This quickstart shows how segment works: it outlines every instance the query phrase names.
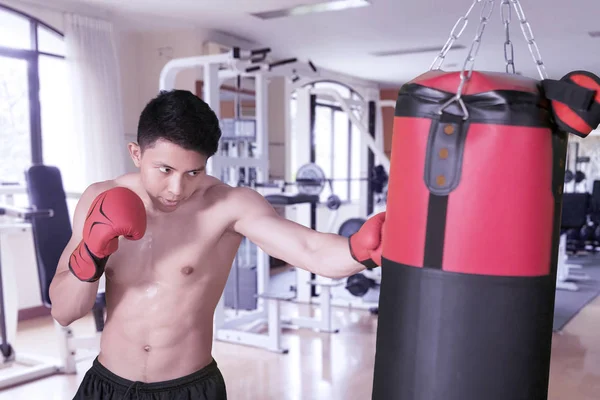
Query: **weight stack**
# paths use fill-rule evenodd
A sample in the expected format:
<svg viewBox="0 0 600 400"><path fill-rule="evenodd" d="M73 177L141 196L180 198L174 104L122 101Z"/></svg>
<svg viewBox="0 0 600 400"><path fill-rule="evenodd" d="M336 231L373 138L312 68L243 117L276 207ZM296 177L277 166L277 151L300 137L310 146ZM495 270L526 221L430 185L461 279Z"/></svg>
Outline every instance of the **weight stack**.
<svg viewBox="0 0 600 400"><path fill-rule="evenodd" d="M548 103L544 98L538 81L516 75L475 72L461 94L468 116L458 101L442 108L456 93L460 80L460 72L431 71L402 86L396 104L384 239L373 391L372 400L547 400L561 207L567 136L554 125Z"/></svg>

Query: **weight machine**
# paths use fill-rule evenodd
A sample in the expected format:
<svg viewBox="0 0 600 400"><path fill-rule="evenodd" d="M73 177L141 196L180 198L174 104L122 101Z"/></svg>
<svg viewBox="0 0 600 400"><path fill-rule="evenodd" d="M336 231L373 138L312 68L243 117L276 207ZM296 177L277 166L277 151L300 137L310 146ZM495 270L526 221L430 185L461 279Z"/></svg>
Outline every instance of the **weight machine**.
<svg viewBox="0 0 600 400"><path fill-rule="evenodd" d="M174 59L169 61L161 71L159 81L159 90L172 90L175 86L175 79L178 73L184 70L201 67L203 75L203 100L208 104L218 117L220 117L220 88L223 82L230 79L254 78L256 110L254 120L235 118L231 120L220 120L225 148L210 158L207 167L208 173L234 185L238 183L240 170L244 171L253 168L257 180L265 180L268 176L268 141L266 136L268 115L267 93L268 89L268 76L289 76L299 74L316 75L318 69L310 62L304 64L293 58L269 62L266 57L270 52L269 48L253 50L245 50L235 47L229 51L220 54ZM256 142L252 148L231 149L237 138L242 143ZM237 154L233 155L234 150Z"/></svg>
<svg viewBox="0 0 600 400"><path fill-rule="evenodd" d="M234 48L227 53L169 60L160 73L159 90L170 90L174 88L176 75L182 70L201 67L203 79L203 98L219 118L220 110L220 88L223 82L229 79L236 79L235 117L231 119L221 119L222 141L219 152L209 159L207 167L208 173L233 186L246 185L260 190L264 196L274 204L287 206L302 207L310 204L310 221L299 222L315 228L314 219L318 196L307 196L300 193L292 194L275 185L266 185L258 189L259 183L269 181L268 133L268 78L274 76L292 77L293 82L301 75L307 77L316 77L320 74L311 62L303 63L294 58L272 62L266 59L270 49L262 49L249 51ZM270 272L268 256L260 249L256 248L256 310L244 312L229 318L225 310L225 293L216 307L214 323L216 340L249 345L279 352L286 352L281 343L281 330L286 323L280 317L280 302L297 300L299 293L273 293L269 291ZM297 327L311 328L331 332L336 332L331 323L329 292L332 287L339 286L342 282L307 276L305 281L308 286L322 288L321 319L294 319L288 322ZM244 79L253 79L255 89L255 118L247 118L241 114L239 92ZM387 175L389 169L389 161L366 128L354 115L349 115L360 129L363 138L371 150L376 153ZM267 335L251 332L251 326L267 322ZM326 93L343 102L346 112L351 112L349 103L337 93ZM239 252L234 263L239 264L241 258L248 255L248 242ZM239 280L239 275L230 275L230 279ZM250 262L250 270L254 267Z"/></svg>
<svg viewBox="0 0 600 400"><path fill-rule="evenodd" d="M222 134L221 146L219 152L209 159L207 167L208 173L233 186L268 180L269 167L267 130L268 113L268 76L295 76L299 74L314 76L318 72L312 63L302 63L295 59L288 59L271 62L266 59L271 49L262 49L249 51L234 48L228 52L215 55L209 55L170 60L164 67L160 75L159 90L170 90L174 88L176 74L185 69L203 67L203 98L219 118L220 111L220 88L223 82L229 79L236 79L235 114L234 119L220 119ZM280 341L281 320L279 316L279 299L266 295L270 278L267 255L258 248L256 254L256 310L227 318L225 310L225 295L221 297L215 311L214 323L216 340L250 345L284 353ZM239 94L243 79L254 79L255 94L255 118L245 118L241 114ZM246 242L234 261L234 273L229 276L234 281L231 285L236 286L239 277L237 267L248 255L249 243ZM268 335L255 333L240 328L241 326L264 321L268 322Z"/></svg>

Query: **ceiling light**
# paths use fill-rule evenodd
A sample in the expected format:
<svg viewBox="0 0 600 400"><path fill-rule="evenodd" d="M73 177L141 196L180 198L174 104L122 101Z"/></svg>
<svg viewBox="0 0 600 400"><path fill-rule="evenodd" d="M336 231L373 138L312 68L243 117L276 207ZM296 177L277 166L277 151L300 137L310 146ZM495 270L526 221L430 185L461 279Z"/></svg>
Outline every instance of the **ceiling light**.
<svg viewBox="0 0 600 400"><path fill-rule="evenodd" d="M319 3L303 5L289 8L250 14L261 19L273 19L282 17L286 17L304 15L323 12L335 11L339 11L354 8L364 7L370 5L370 0L332 0Z"/></svg>

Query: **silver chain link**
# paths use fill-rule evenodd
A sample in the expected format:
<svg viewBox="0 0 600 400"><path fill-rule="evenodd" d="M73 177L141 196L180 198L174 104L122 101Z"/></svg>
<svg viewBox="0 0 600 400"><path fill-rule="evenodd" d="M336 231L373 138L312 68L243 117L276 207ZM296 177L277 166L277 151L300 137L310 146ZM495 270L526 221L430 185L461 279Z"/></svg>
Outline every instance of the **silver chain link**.
<svg viewBox="0 0 600 400"><path fill-rule="evenodd" d="M461 36L467 26L469 17L469 16L476 4L483 0L474 0L465 15L460 17L454 26L447 41L444 45L440 52L431 65L429 70L437 70L441 69L446 56L448 52L451 48L456 40Z"/></svg>
<svg viewBox="0 0 600 400"><path fill-rule="evenodd" d="M460 73L460 82L455 96L451 98L444 104L442 106L439 111L440 114L450 105L455 102L458 102L463 113L463 119L468 119L469 114L462 98L462 92L467 81L471 78L476 57L479 51L483 34L493 12L495 0L475 0L474 4L484 2L483 6L481 10L480 21L476 34L471 44L467 58L466 58Z"/></svg>
<svg viewBox="0 0 600 400"><path fill-rule="evenodd" d="M481 41L484 32L493 12L495 0L481 0L484 4L481 10L480 23L477 30L466 58L461 73L461 81L456 95L461 96L464 85L471 77L476 59L481 45Z"/></svg>
<svg viewBox="0 0 600 400"><path fill-rule="evenodd" d="M512 3L520 23L521 29L526 40L531 54L536 65L540 76L542 80L547 79L548 77L546 69L542 59L540 51L536 42L530 25L525 16L524 12L522 8L519 0L510 0L511 4Z"/></svg>
<svg viewBox="0 0 600 400"><path fill-rule="evenodd" d="M458 102L462 110L464 120L468 118L469 114L462 98L462 92L467 81L471 78L475 61L479 51L483 34L492 14L496 0L474 0L465 15L460 17L455 24L447 41L438 55L430 66L430 70L440 70L451 47L464 31L468 23L470 13L478 3L484 3L481 10L480 23L460 73L460 82L456 94L440 107L439 114L454 102ZM547 78L547 73L530 25L526 18L519 0L502 0L501 9L501 15L504 26L505 34L504 51L507 73L515 73L514 58L514 48L510 37L511 9L510 5L512 4L518 17L523 34L542 80Z"/></svg>
<svg viewBox="0 0 600 400"><path fill-rule="evenodd" d="M514 56L514 48L510 36L511 10L510 0L502 0L501 9L501 15L504 26L505 33L504 54L506 65L506 72L514 74L515 73Z"/></svg>

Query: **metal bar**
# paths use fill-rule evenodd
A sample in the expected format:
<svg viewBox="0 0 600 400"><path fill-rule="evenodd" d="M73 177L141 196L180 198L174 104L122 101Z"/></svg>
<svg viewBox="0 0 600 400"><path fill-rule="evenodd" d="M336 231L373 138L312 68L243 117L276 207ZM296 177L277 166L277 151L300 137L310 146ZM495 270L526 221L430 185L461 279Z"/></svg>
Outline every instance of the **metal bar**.
<svg viewBox="0 0 600 400"><path fill-rule="evenodd" d="M317 96L314 94L310 94L310 162L315 163L316 159L316 112ZM310 228L316 231L316 204L312 203L310 205ZM315 285L311 285L310 290L310 297L317 297L316 289ZM316 274L312 273L310 275L311 280L316 279Z"/></svg>
<svg viewBox="0 0 600 400"><path fill-rule="evenodd" d="M0 195L26 194L27 194L27 190L26 186L22 185L14 185L4 186L0 185ZM80 192L75 192L67 191L65 193L67 198L78 199L82 196Z"/></svg>
<svg viewBox="0 0 600 400"><path fill-rule="evenodd" d="M4 293L3 278L1 260L0 261L0 315L1 313L0 320L0 328L2 337L2 341L0 345L0 349L1 349L3 353L9 349L10 345L8 342L8 334L6 324L6 314L4 297Z"/></svg>
<svg viewBox="0 0 600 400"><path fill-rule="evenodd" d="M233 60L233 52L230 51L225 53L213 55L206 55L194 57L180 58L171 60L165 64L160 73L159 82L159 90L172 90L175 86L175 81L177 74L183 70L196 67L206 67L212 65L217 65ZM205 88L207 84L205 80Z"/></svg>
<svg viewBox="0 0 600 400"><path fill-rule="evenodd" d="M375 130L376 106L374 101L369 101L368 106L368 131L371 136L375 141ZM367 211L366 215L371 215L374 211L374 197L373 182L370 178L368 181L368 186ZM368 171L373 171L375 164L375 155L372 148L368 148Z"/></svg>
<svg viewBox="0 0 600 400"><path fill-rule="evenodd" d="M54 214L53 210L38 210L15 207L10 205L0 204L0 216L3 215L24 219L39 218L48 217L52 217Z"/></svg>
<svg viewBox="0 0 600 400"><path fill-rule="evenodd" d="M268 83L266 77L263 75L257 75L255 79L255 90L256 94L255 101L256 108L255 112L256 130L256 146L258 153L254 156L258 159L262 161L262 165L257 170L257 180L262 181L269 179L269 141L268 88Z"/></svg>
<svg viewBox="0 0 600 400"><path fill-rule="evenodd" d="M30 114L30 131L31 153L31 160L33 165L39 165L43 164L43 152L41 124L41 112L40 91L39 68L39 57L37 54L29 60L28 65L29 96Z"/></svg>

